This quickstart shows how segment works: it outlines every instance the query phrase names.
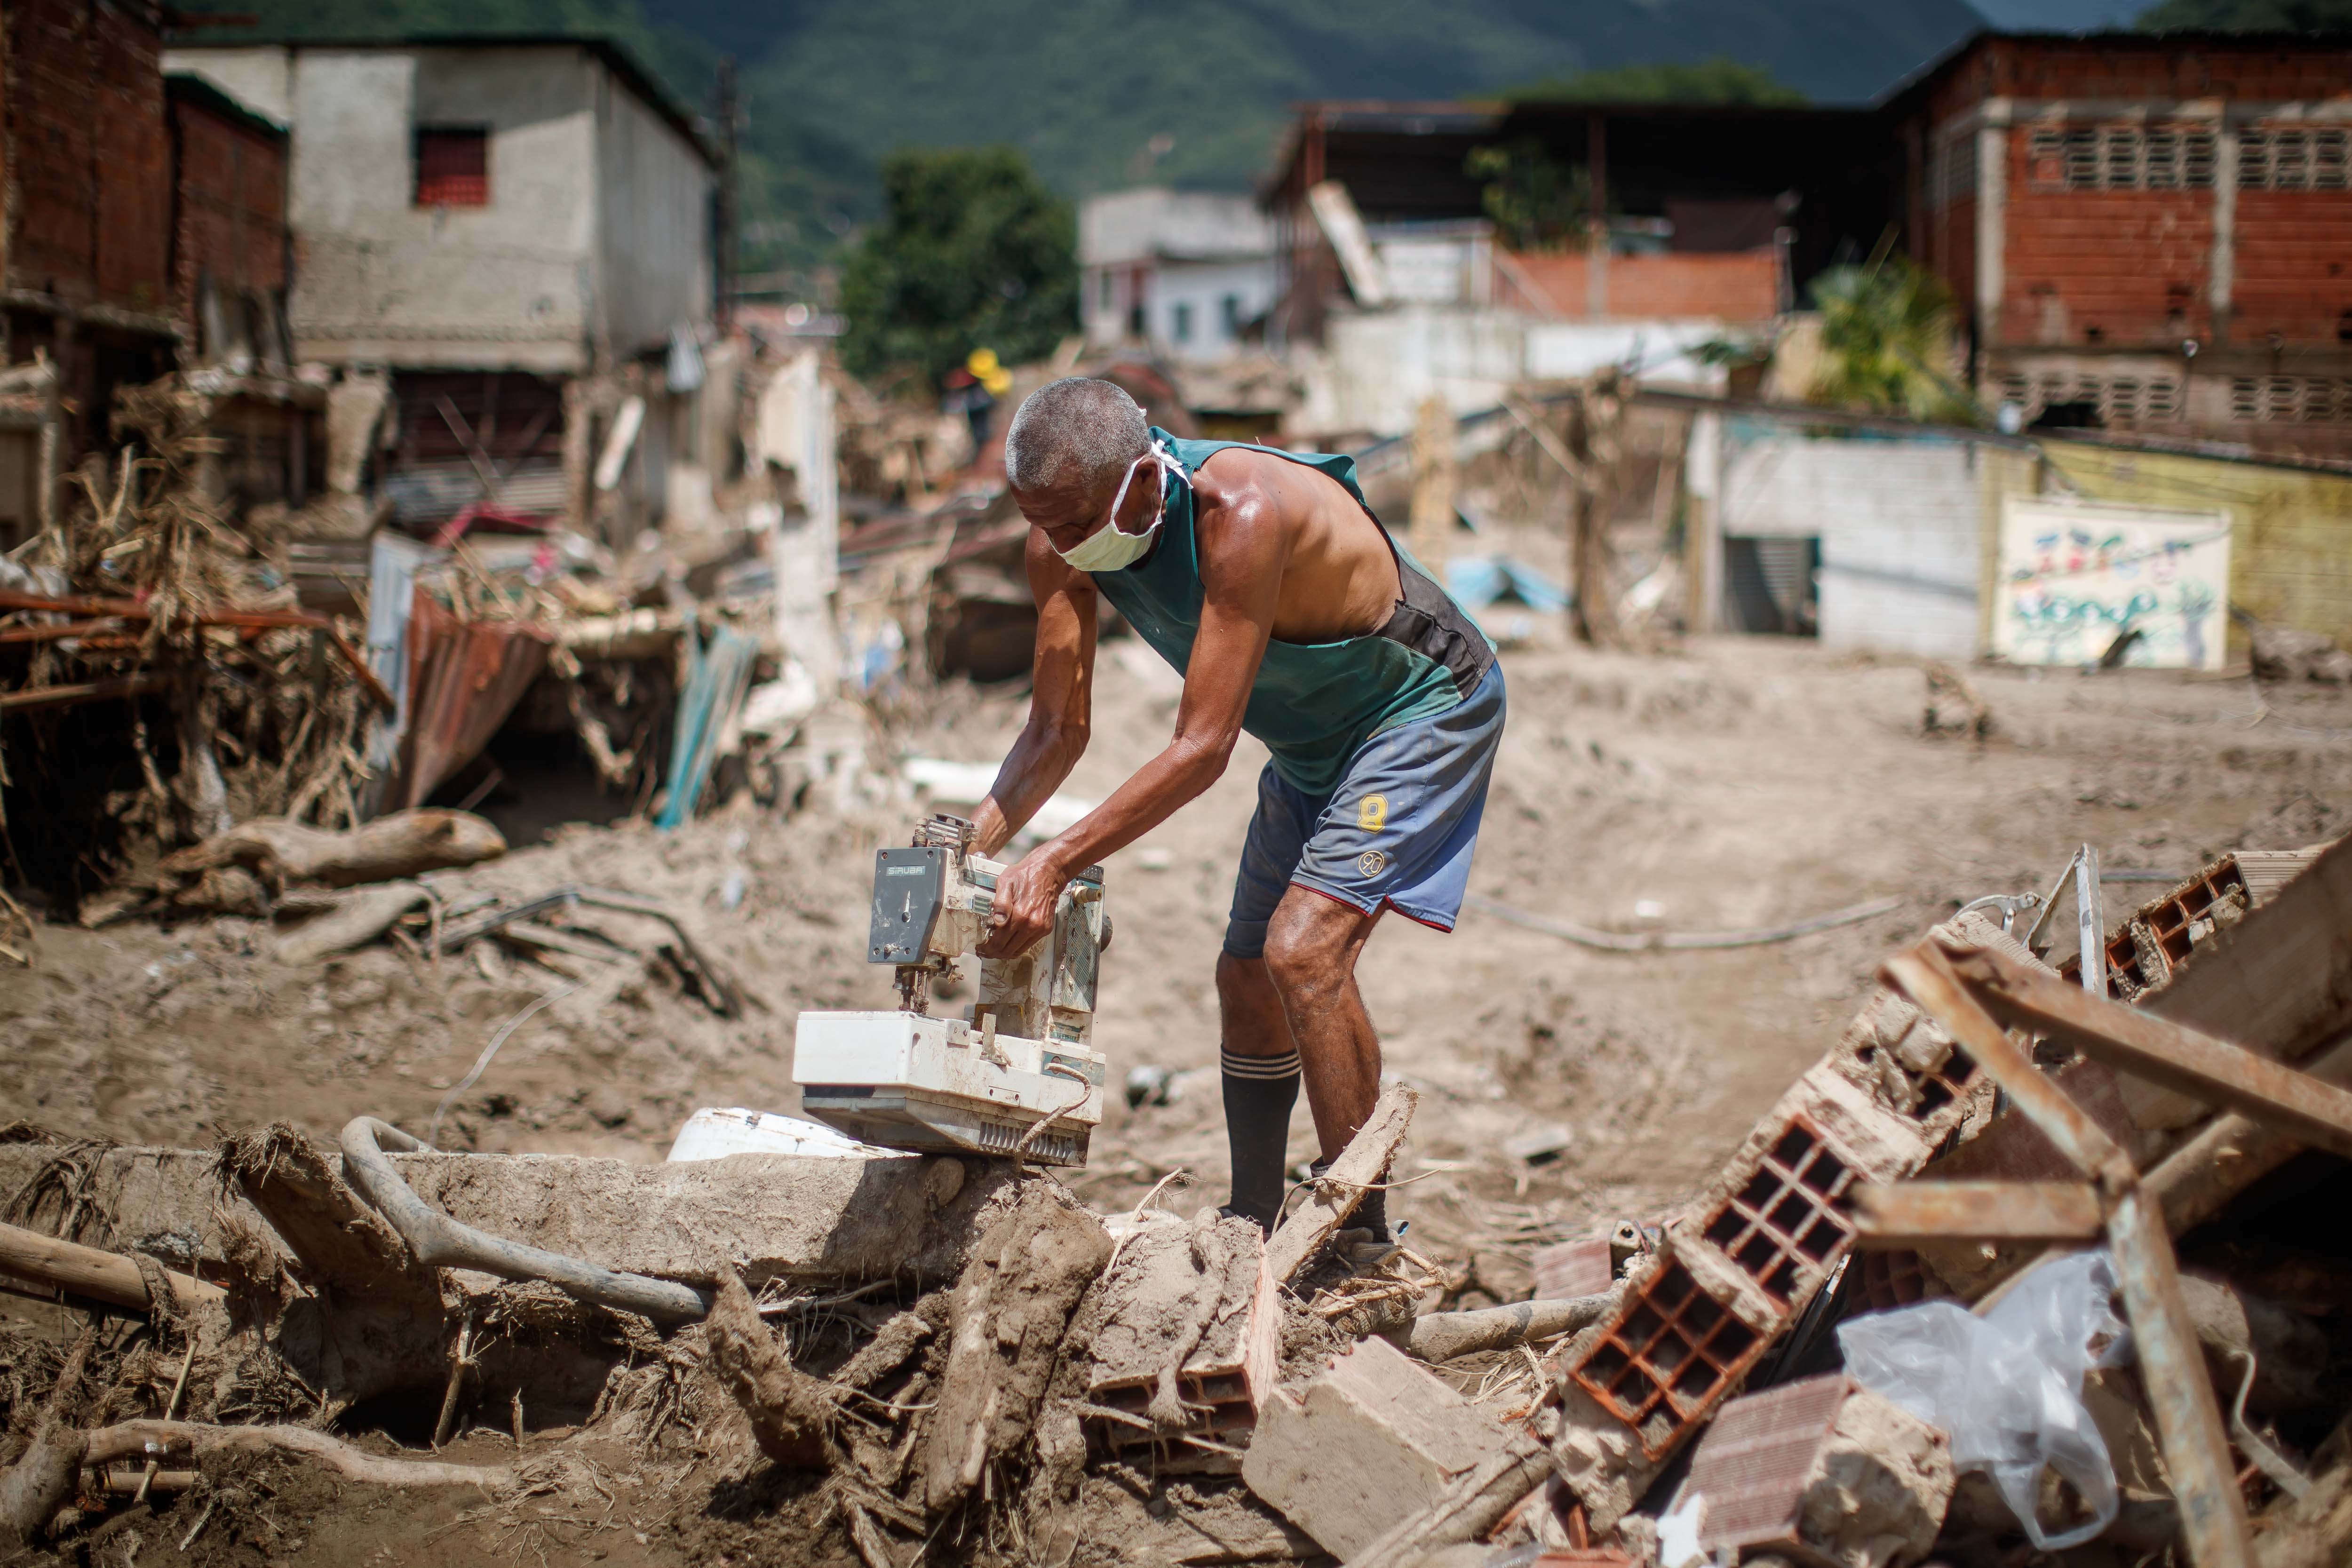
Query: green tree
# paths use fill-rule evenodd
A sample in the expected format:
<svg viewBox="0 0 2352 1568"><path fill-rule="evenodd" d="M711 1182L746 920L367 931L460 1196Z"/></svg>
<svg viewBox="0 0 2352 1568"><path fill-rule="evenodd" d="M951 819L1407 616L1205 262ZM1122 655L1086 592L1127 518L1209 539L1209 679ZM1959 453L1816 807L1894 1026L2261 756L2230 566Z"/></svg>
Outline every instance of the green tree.
<svg viewBox="0 0 2352 1568"><path fill-rule="evenodd" d="M1952 297L1939 279L1906 258L1891 254L1891 242L1884 240L1866 264L1833 268L1814 280L1810 291L1821 317L1822 359L1811 398L1817 403L1950 423L1977 424L1981 418L1972 395L1946 372L1956 326Z"/></svg>
<svg viewBox="0 0 2352 1568"><path fill-rule="evenodd" d="M2352 0L2163 0L2139 16L2137 26L2146 31L2264 31L2318 32L2352 30Z"/></svg>
<svg viewBox="0 0 2352 1568"><path fill-rule="evenodd" d="M860 242L843 269L840 301L850 324L841 344L845 368L870 380L913 373L935 384L976 348L990 347L1008 365L1042 357L1076 326L1077 271L1075 221L1071 209L1039 181L1019 153L1008 147L974 150L905 150L887 156L881 170L886 216Z"/></svg>
<svg viewBox="0 0 2352 1568"><path fill-rule="evenodd" d="M1557 100L1598 102L1638 101L1790 106L1810 102L1806 93L1776 79L1768 67L1743 63L1720 54L1695 63L1667 61L1625 65L1553 76L1498 94L1507 100Z"/></svg>
<svg viewBox="0 0 2352 1568"><path fill-rule="evenodd" d="M1552 248L1575 242L1581 234L1592 203L1589 171L1581 165L1565 165L1549 157L1539 139L1527 137L1510 144L1474 148L1465 160L1465 174L1483 182L1481 199L1483 209L1509 249L1521 252Z"/></svg>

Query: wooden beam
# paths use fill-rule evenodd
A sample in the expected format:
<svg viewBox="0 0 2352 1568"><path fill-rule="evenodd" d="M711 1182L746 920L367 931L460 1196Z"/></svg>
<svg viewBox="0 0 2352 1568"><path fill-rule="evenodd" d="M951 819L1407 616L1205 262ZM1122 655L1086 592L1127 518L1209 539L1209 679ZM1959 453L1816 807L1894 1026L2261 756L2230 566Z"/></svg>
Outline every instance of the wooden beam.
<svg viewBox="0 0 2352 1568"><path fill-rule="evenodd" d="M142 1313L151 1307L145 1281L136 1262L122 1255L58 1239L23 1227L0 1223L0 1272L50 1285L67 1292ZM163 1270L182 1310L225 1300L224 1289L181 1272Z"/></svg>
<svg viewBox="0 0 2352 1568"><path fill-rule="evenodd" d="M168 682L158 675L138 675L100 681L46 686L0 693L0 711L17 711L142 695L163 689Z"/></svg>
<svg viewBox="0 0 2352 1568"><path fill-rule="evenodd" d="M1954 970L1988 1011L2002 1021L2067 1041L2099 1061L2152 1082L2284 1130L2303 1141L2352 1159L2352 1093L2179 1024L2096 996L1991 949L1948 947Z"/></svg>
<svg viewBox="0 0 2352 1568"><path fill-rule="evenodd" d="M2094 1241L2103 1234L2104 1216L2096 1190L2085 1183L1986 1181L1981 1183L1918 1181L1887 1184L1860 1184L1850 1194L1859 1246L1882 1248L1915 1247L1925 1241L1975 1239L1993 1241Z"/></svg>
<svg viewBox="0 0 2352 1568"><path fill-rule="evenodd" d="M1385 1181L1391 1159L1406 1135L1419 1097L1413 1089L1399 1083L1382 1093L1365 1122L1309 1194L1307 1202L1278 1226L1267 1243L1268 1265L1277 1284L1286 1284L1348 1217L1370 1185Z"/></svg>

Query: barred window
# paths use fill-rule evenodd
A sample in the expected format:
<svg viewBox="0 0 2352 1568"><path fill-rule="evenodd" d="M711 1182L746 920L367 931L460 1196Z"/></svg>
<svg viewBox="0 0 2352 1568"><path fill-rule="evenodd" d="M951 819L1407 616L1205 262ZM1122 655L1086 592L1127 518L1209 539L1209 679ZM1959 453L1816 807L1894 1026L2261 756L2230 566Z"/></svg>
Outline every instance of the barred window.
<svg viewBox="0 0 2352 1568"><path fill-rule="evenodd" d="M2216 142L2212 130L2192 126L2145 126L2127 123L2099 126L2042 125L2032 129L2029 142L2030 182L2034 188L2048 190L2173 190L2210 188L2214 181Z"/></svg>
<svg viewBox="0 0 2352 1568"><path fill-rule="evenodd" d="M2164 422L2179 419L2183 406L2183 384L2178 374L2120 373L2104 374L2085 372L2050 371L2033 374L2012 371L2000 377L2001 399L2020 406L2028 424L2039 417L2045 409L2054 404L2090 403L2096 406L2104 423Z"/></svg>
<svg viewBox="0 0 2352 1568"><path fill-rule="evenodd" d="M2282 128L2252 128L2239 132L2239 184L2243 189L2282 191L2346 190L2352 187L2352 132L2343 129Z"/></svg>
<svg viewBox="0 0 2352 1568"><path fill-rule="evenodd" d="M1955 137L1938 145L1931 160L1928 177L1930 205L1938 210L1974 194L1979 182L1978 138L1970 132Z"/></svg>
<svg viewBox="0 0 2352 1568"><path fill-rule="evenodd" d="M2291 423L2332 423L2352 421L2352 380L2327 377L2271 375L2231 378L2230 416L2234 422Z"/></svg>

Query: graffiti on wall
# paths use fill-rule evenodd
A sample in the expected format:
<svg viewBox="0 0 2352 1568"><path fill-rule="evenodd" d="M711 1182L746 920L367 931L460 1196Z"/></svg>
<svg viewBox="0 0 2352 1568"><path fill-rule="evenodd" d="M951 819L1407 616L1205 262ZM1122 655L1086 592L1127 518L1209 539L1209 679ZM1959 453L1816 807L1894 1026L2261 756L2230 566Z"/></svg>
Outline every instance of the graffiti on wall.
<svg viewBox="0 0 2352 1568"><path fill-rule="evenodd" d="M2230 520L2226 514L2185 512L2011 497L2004 504L1992 631L1992 652L2019 665L2085 665L2098 662L2121 637L2135 632L2120 660L2134 667L2216 669L2223 661L2229 582Z"/></svg>

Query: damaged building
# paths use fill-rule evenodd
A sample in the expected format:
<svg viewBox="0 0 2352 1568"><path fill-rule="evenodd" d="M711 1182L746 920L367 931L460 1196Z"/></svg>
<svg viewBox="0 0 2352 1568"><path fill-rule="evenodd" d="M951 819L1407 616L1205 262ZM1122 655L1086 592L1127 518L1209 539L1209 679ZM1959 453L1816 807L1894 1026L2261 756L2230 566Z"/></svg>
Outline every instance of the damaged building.
<svg viewBox="0 0 2352 1568"><path fill-rule="evenodd" d="M165 60L290 132L293 147L289 219L300 261L287 310L294 357L331 378L327 501L313 533L356 539L381 518L419 535L474 521L569 520L620 547L677 511L707 517L711 482L738 459L730 444L708 437L698 407L714 313L719 154L680 109L616 47L574 39L450 38L414 44L173 45Z"/></svg>
<svg viewBox="0 0 2352 1568"><path fill-rule="evenodd" d="M89 456L111 451L116 393L183 370L202 375L197 390L222 448L210 458L205 485L216 500L301 506L311 483L322 393L294 379L284 310L291 253L285 218L288 148L283 128L199 82L166 76L159 6L96 6L37 0L5 12L7 71L0 91L7 187L0 243L0 550L55 520L68 476Z"/></svg>

